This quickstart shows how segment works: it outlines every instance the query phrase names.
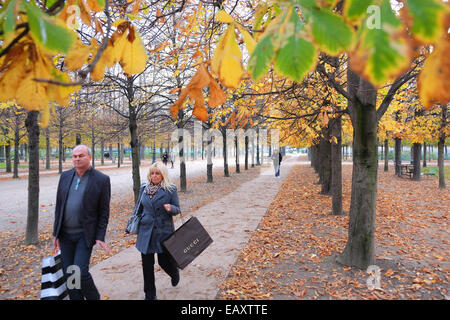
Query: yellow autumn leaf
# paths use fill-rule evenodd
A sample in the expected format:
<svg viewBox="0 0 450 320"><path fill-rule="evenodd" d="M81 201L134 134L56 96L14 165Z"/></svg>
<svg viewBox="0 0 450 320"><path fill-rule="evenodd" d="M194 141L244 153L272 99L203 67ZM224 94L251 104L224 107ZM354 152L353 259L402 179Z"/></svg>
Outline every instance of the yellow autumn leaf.
<svg viewBox="0 0 450 320"><path fill-rule="evenodd" d="M240 25L237 25L239 30L241 33L243 37L244 42L249 53L251 55L255 48L257 43L246 29Z"/></svg>
<svg viewBox="0 0 450 320"><path fill-rule="evenodd" d="M73 47L66 56L64 60L65 66L66 66L68 70L73 71L81 68L87 61L89 57L90 51L91 53L91 48L81 43L81 41L77 41Z"/></svg>
<svg viewBox="0 0 450 320"><path fill-rule="evenodd" d="M127 44L128 40L127 39L127 33L125 32L121 34L117 33L116 32L116 37L112 45L112 54L114 63L118 62L121 60L124 49Z"/></svg>
<svg viewBox="0 0 450 320"><path fill-rule="evenodd" d="M43 109L42 109L40 113L41 117L41 119L39 123L40 126L45 129L46 128L47 128L50 116L50 110L48 106Z"/></svg>
<svg viewBox="0 0 450 320"><path fill-rule="evenodd" d="M99 60L94 67L93 71L91 73L91 78L94 82L98 81L102 79L104 75L106 67L106 60L101 58Z"/></svg>
<svg viewBox="0 0 450 320"><path fill-rule="evenodd" d="M101 59L104 59L106 67L109 67L107 68L114 66L114 64L118 61L115 61L115 58L114 49L112 46L108 44L108 45L104 51L103 51Z"/></svg>
<svg viewBox="0 0 450 320"><path fill-rule="evenodd" d="M144 45L142 40L132 26L129 30L130 33L125 44L120 63L125 73L129 75L132 75L143 72L145 69L148 58Z"/></svg>
<svg viewBox="0 0 450 320"><path fill-rule="evenodd" d="M211 63L212 70L218 75L220 80L225 87L237 88L239 86L241 78L244 72L241 63L241 52L235 39L234 24L230 24L225 34L218 44Z"/></svg>
<svg viewBox="0 0 450 320"><path fill-rule="evenodd" d="M217 15L217 19L219 22L226 23L233 23L234 21L234 19L227 13L223 10L220 10Z"/></svg>
<svg viewBox="0 0 450 320"><path fill-rule="evenodd" d="M25 64L23 58L18 57L18 59L8 67L7 71L3 71L0 80L0 101L6 101L14 99L18 86L22 80L26 71Z"/></svg>
<svg viewBox="0 0 450 320"><path fill-rule="evenodd" d="M102 11L102 7L99 4L97 0L86 0L88 5L91 10L95 12L99 12Z"/></svg>
<svg viewBox="0 0 450 320"><path fill-rule="evenodd" d="M34 75L31 71L24 79L20 84L16 93L16 99L17 103L23 107L28 110L37 110L44 109L48 106L48 102L45 85L44 83L33 81Z"/></svg>
<svg viewBox="0 0 450 320"><path fill-rule="evenodd" d="M437 43L432 54L427 59L423 69L418 79L418 86L420 99L426 108L430 108L435 104L439 103L444 105L450 102L450 56L448 53L450 49L450 37L447 33L447 36Z"/></svg>

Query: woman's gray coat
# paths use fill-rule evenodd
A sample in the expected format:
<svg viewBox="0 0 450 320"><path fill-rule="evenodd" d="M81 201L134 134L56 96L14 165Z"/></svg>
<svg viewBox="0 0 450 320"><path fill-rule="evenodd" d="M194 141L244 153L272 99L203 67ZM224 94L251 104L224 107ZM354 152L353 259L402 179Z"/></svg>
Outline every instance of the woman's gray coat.
<svg viewBox="0 0 450 320"><path fill-rule="evenodd" d="M146 254L151 253L162 253L163 250L161 242L173 233L174 227L172 217L180 213L179 202L176 186L172 185L171 191L160 188L152 200L149 195L144 192L146 184L145 183L140 187L139 200L135 208L139 213L144 212L140 222L139 227L136 244L136 248L142 253ZM171 209L170 213L164 208L164 204L171 204Z"/></svg>

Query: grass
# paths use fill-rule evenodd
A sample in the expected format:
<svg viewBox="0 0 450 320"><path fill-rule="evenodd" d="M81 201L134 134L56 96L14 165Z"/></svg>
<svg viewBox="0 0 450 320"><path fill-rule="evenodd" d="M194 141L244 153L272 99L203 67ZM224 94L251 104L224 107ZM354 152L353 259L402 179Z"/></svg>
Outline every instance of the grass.
<svg viewBox="0 0 450 320"><path fill-rule="evenodd" d="M436 172L432 175L438 177L439 171L437 170L439 170L437 166L432 166L434 167L428 167L422 168L422 174L430 172L430 170ZM444 169L445 178L448 179L450 179L450 166L445 166Z"/></svg>
<svg viewBox="0 0 450 320"><path fill-rule="evenodd" d="M0 163L0 169L6 169L6 163ZM23 164L19 164L19 167L28 167L27 165ZM11 166L13 166L12 164Z"/></svg>

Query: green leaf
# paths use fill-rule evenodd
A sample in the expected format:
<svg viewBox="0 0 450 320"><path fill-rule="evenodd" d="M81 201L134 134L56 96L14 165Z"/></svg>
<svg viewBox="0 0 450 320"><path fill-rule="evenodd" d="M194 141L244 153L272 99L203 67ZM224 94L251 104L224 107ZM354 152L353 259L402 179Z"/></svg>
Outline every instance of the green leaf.
<svg viewBox="0 0 450 320"><path fill-rule="evenodd" d="M42 10L31 4L25 1L22 1L27 14L30 30L33 38L49 51L52 52L67 53L70 49L75 40L74 34L66 28L60 21L45 14Z"/></svg>
<svg viewBox="0 0 450 320"><path fill-rule="evenodd" d="M445 6L436 0L429 0L425 1L421 0L407 0L407 6L408 10L413 19L413 25L411 29L412 33L419 39L425 42L434 42L441 36L443 31L442 22L443 16L446 10Z"/></svg>
<svg viewBox="0 0 450 320"><path fill-rule="evenodd" d="M7 42L9 42L8 37L14 32L17 18L17 12L16 8L17 4L17 0L11 0L9 4L6 11L6 18L4 22L3 27L4 36Z"/></svg>
<svg viewBox="0 0 450 320"><path fill-rule="evenodd" d="M256 81L262 77L268 70L271 63L275 56L275 52L272 40L275 34L271 33L262 38L258 43L255 48L249 60L248 67L253 79Z"/></svg>
<svg viewBox="0 0 450 320"><path fill-rule="evenodd" d="M402 27L402 24L393 11L391 5L390 0L384 0L381 6L381 27L383 27L383 25L388 24L396 28L398 28Z"/></svg>
<svg viewBox="0 0 450 320"><path fill-rule="evenodd" d="M352 42L353 36L352 29L343 21L342 17L335 14L326 9L311 9L312 21L312 33L315 41L318 45L320 49L331 55L335 55L349 48Z"/></svg>
<svg viewBox="0 0 450 320"><path fill-rule="evenodd" d="M400 43L393 44L391 41L387 32L381 29L373 29L368 31L364 43L365 47L372 52L367 62L367 66L370 78L372 79L372 83L380 85L385 83L389 78L391 73L396 71L400 65L407 61L407 59L398 48L401 47Z"/></svg>
<svg viewBox="0 0 450 320"><path fill-rule="evenodd" d="M303 24L295 11L294 11L290 18L289 23L293 25L293 28L285 28L288 30L293 30L287 39L287 43L279 50L275 59L275 63L274 65L275 69L278 73L288 77L295 81L300 82L308 71L313 67L317 56L317 51L314 45L310 42L300 37L301 31L304 29Z"/></svg>
<svg viewBox="0 0 450 320"><path fill-rule="evenodd" d="M270 23L267 27L261 39L256 46L249 60L248 68L254 80L258 80L260 78L268 71L269 67L275 56L276 51L285 44L287 35L284 29L286 25L286 19L293 10L292 6L289 9L282 12L273 20Z"/></svg>
<svg viewBox="0 0 450 320"><path fill-rule="evenodd" d="M352 19L359 18L364 15L367 11L367 8L372 4L372 0L346 0L344 3L344 13L347 18Z"/></svg>
<svg viewBox="0 0 450 320"><path fill-rule="evenodd" d="M100 6L102 8L106 7L105 6L105 0L97 0L97 2Z"/></svg>
<svg viewBox="0 0 450 320"><path fill-rule="evenodd" d="M51 8L54 4L58 2L60 0L47 0L46 2L46 6L47 8Z"/></svg>

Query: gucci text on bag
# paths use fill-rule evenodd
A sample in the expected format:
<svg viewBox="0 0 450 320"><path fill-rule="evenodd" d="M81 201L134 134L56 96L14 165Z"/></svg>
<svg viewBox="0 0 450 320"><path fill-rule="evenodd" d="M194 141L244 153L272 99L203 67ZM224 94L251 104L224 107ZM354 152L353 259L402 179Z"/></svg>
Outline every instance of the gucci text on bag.
<svg viewBox="0 0 450 320"><path fill-rule="evenodd" d="M192 241L189 245L189 246L186 247L183 252L186 254L192 247L193 249L195 245L199 243L199 239L197 237L196 239Z"/></svg>

